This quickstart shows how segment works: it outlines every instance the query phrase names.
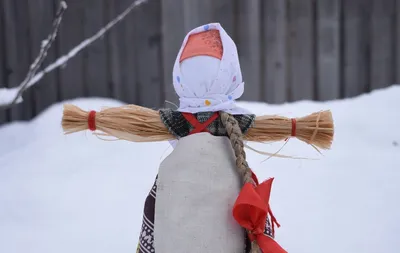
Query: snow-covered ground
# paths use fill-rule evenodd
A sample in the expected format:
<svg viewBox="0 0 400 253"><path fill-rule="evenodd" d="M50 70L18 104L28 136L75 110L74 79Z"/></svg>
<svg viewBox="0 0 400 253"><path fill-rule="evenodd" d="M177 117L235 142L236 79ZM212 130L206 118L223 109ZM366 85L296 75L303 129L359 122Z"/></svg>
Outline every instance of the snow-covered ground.
<svg viewBox="0 0 400 253"><path fill-rule="evenodd" d="M105 253L115 252L124 253L135 253L142 216L143 202L152 184L160 162L171 150L168 143L139 144L122 141L108 142L97 139L87 132L64 137L60 124L62 113L62 103L53 106L29 123L13 123L0 128L0 253L84 253L88 252ZM287 116L300 116L323 109L332 109L336 133L332 149L320 155L308 145L292 139L280 153L288 155L303 156L319 160L300 160L273 158L266 161L264 156L248 151L248 160L261 180L271 176L275 176L271 204L274 212L282 226L277 231L277 239L284 248L293 253L398 253L400 245L400 99L400 86L394 86L352 99L320 103L304 101L276 106L254 103L241 103L257 114L281 114ZM86 109L98 109L102 106L115 106L121 104L117 101L100 99L79 99L71 102ZM251 144L255 148L274 153L283 143L269 145Z"/></svg>

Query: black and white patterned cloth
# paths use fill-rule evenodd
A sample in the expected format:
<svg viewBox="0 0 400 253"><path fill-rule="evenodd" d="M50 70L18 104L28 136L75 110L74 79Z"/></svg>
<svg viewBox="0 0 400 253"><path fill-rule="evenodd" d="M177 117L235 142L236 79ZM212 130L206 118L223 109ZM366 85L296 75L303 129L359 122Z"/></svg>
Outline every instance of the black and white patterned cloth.
<svg viewBox="0 0 400 253"><path fill-rule="evenodd" d="M181 112L175 111L171 109L163 109L159 111L161 119L164 124L169 130L169 132L178 138L185 137L193 130L193 126L185 119ZM247 115L232 115L238 122L243 134L247 132L249 128L253 126L254 122L256 116L251 114ZM222 123L220 117L211 123L207 128L210 133L215 136L227 136L226 130ZM193 114L201 124L209 119L215 112L200 112L202 113Z"/></svg>
<svg viewBox="0 0 400 253"><path fill-rule="evenodd" d="M146 199L145 202L143 213L142 228L139 237L139 241L137 251L137 253L155 253L154 246L154 221L155 207L157 184L156 186L157 177L155 182Z"/></svg>

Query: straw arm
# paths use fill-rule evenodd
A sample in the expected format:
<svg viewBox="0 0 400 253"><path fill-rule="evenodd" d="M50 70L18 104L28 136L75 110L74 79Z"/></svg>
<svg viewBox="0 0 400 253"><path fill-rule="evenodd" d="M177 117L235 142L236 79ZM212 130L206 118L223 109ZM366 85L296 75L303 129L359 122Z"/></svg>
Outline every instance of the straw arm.
<svg viewBox="0 0 400 253"><path fill-rule="evenodd" d="M272 115L265 115L256 117L254 124L243 136L246 141L257 142L273 142L285 140L290 137L297 138L302 141L319 148L325 149L329 149L332 143L334 133L334 129L331 111L321 111L300 118L292 119L280 116ZM95 134L100 136L99 131L104 135L135 142L141 142L146 141L150 142L171 140L175 139L162 122L158 111L135 105L127 105L119 107L105 108L96 113L95 124L97 127ZM73 105L65 105L62 122L62 126L65 134L70 134L76 132L83 131L88 129L88 118L89 112L83 110Z"/></svg>

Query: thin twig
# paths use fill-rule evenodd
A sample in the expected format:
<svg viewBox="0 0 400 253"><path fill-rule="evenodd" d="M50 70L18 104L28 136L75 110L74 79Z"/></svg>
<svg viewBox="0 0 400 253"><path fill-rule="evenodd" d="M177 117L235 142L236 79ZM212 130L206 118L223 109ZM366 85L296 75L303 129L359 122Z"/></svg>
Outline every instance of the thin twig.
<svg viewBox="0 0 400 253"><path fill-rule="evenodd" d="M42 42L39 54L35 60L30 66L29 70L25 78L22 83L18 87L18 91L13 100L9 103L0 107L1 108L7 108L12 106L22 99L20 99L23 92L30 86L27 86L36 73L45 59L49 50L57 35L62 19L64 13L67 8L67 4L63 1L61 1L53 23L53 29L51 34L49 34L48 38Z"/></svg>
<svg viewBox="0 0 400 253"><path fill-rule="evenodd" d="M134 9L149 0L134 0L130 5L127 9L126 9L114 19L92 36L83 41L68 52L67 54L60 57L55 61L51 64L46 67L46 68L35 75L27 81L24 89L21 93L35 84L39 81L48 73L61 66L65 65L66 62L95 41L103 36L109 30L115 25L122 20ZM7 108L12 106L12 104L7 104L4 106L0 105L0 108ZM22 84L19 86L22 87ZM19 98L17 95L17 99ZM1 88L0 93L1 95ZM11 90L12 89L6 89Z"/></svg>

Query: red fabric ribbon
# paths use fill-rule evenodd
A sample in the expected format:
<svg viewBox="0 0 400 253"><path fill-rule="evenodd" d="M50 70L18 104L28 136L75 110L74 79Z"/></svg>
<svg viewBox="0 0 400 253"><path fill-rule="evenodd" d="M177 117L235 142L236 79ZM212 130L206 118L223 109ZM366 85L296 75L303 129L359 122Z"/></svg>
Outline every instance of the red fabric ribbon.
<svg viewBox="0 0 400 253"><path fill-rule="evenodd" d="M296 136L296 129L297 131L296 126L296 120L297 119L293 118L291 120L292 125L291 132L291 136L294 137Z"/></svg>
<svg viewBox="0 0 400 253"><path fill-rule="evenodd" d="M269 212L271 215L271 219L272 227L275 223L278 225L275 218L270 210L269 204L270 194L272 186L273 178L271 178L258 185L255 186L250 183L246 183L242 189L237 199L233 208L233 216L238 223L249 231L249 239L252 241L256 240L263 253L287 253L277 242L270 237L264 234L265 224ZM256 178L254 174L252 175Z"/></svg>
<svg viewBox="0 0 400 253"><path fill-rule="evenodd" d="M189 133L189 135L198 133L203 132L209 132L207 129L208 126L215 120L219 117L219 112L215 112L210 118L203 123L199 122L195 116L193 114L189 113L182 113L182 114L187 121L193 126L193 130Z"/></svg>
<svg viewBox="0 0 400 253"><path fill-rule="evenodd" d="M88 117L88 126L89 130L94 131L96 130L96 126L95 121L96 111L90 111Z"/></svg>
<svg viewBox="0 0 400 253"><path fill-rule="evenodd" d="M258 187L259 183L258 179L255 173L251 170L252 174L252 178L256 185L257 185Z"/></svg>
<svg viewBox="0 0 400 253"><path fill-rule="evenodd" d="M294 118L292 118L291 121L291 137L296 137L297 125L297 120ZM289 139L287 138L284 140L286 141Z"/></svg>

